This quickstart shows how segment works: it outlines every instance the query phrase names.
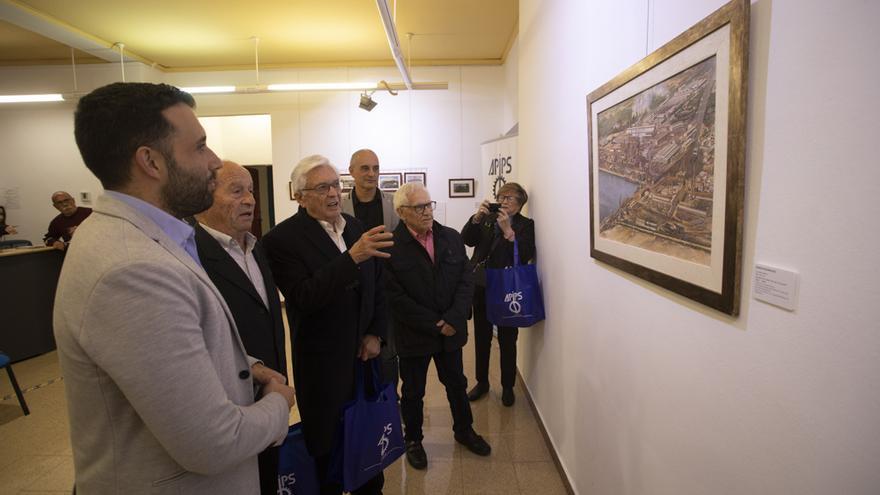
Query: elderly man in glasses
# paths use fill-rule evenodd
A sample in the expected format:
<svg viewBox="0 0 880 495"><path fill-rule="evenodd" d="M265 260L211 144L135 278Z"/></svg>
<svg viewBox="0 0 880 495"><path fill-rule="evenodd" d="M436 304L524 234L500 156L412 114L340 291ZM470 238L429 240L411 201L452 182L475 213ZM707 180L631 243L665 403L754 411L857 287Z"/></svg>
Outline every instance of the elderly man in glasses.
<svg viewBox="0 0 880 495"><path fill-rule="evenodd" d="M433 214L435 204L426 188L420 183L406 183L394 194L394 206L402 221L394 231L395 245L390 249L391 256L387 261L387 292L392 316L402 383L401 409L405 425L406 457L412 467L424 470L427 466L427 456L422 444L423 405L428 367L433 359L440 380L445 387L453 419L454 439L476 454L484 457L490 454L492 447L472 429L473 419L467 395L467 379L463 373L462 348L467 340L467 322L473 291L473 282L463 242L459 233L434 221Z"/></svg>
<svg viewBox="0 0 880 495"><path fill-rule="evenodd" d="M51 198L54 208L61 212L49 223L48 232L44 235L44 240L47 245L59 250L65 250L71 239L76 228L92 213L92 209L83 207L77 207L74 198L68 193L64 191L58 191L52 194Z"/></svg>
<svg viewBox="0 0 880 495"><path fill-rule="evenodd" d="M386 334L387 312L382 285L382 265L377 258L386 258L390 255L380 250L392 246L392 235L381 225L364 232L361 222L342 211L339 177L335 167L324 156L312 155L300 161L291 174L294 196L300 206L298 212L272 229L262 239L277 286L285 297L292 342L293 377L307 450L315 459L322 494L342 493L342 486L328 479L331 452L340 422L340 414L345 403L353 398L356 360L364 361L377 357ZM381 473L351 493L357 494L381 494L385 479Z"/></svg>

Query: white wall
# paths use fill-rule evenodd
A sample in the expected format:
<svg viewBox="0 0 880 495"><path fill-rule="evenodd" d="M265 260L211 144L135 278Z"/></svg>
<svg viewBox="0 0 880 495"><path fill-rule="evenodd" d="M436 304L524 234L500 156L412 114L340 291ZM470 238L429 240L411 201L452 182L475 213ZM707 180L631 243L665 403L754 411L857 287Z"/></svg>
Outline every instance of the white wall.
<svg viewBox="0 0 880 495"><path fill-rule="evenodd" d="M376 149L384 170L418 169L427 172L428 187L435 200L446 203L446 224L459 228L474 209L474 199L448 199L448 178L479 175L480 143L504 133L509 126L504 120L504 68L496 67L438 67L416 68L414 78L419 81L449 81L449 91L402 91L397 97L381 91L373 96L379 104L371 113L358 109L358 93L329 92L244 95L196 95L200 117L238 115L268 115L271 120L271 137L226 129L220 123L208 123L209 131L222 132L219 144L223 157L247 161L244 157L260 156L260 162L273 164L276 221L280 221L296 211L296 203L288 198L289 175L296 162L307 154L322 153L341 169L346 169L351 152L364 146ZM8 237L39 241L50 219L57 214L47 198L57 189L101 191L99 185L82 163L72 136L72 103L0 107L0 148L5 151L0 188L20 187L24 209L8 211L10 222L20 226L21 235ZM400 80L396 69L380 67L261 71L261 82L353 81ZM72 90L70 68L0 68L0 91L21 93ZM162 74L135 64L128 64L127 80L162 81L182 86L255 83L252 71ZM119 78L119 67L78 67L79 90L86 91ZM271 156L264 156L265 143L271 143ZM260 145L244 142L250 139L259 139Z"/></svg>
<svg viewBox="0 0 880 495"><path fill-rule="evenodd" d="M520 156L538 236L539 266L548 306L546 324L521 332L520 367L576 491L582 494L876 494L880 488L880 346L880 264L877 260L880 177L875 150L878 114L876 50L880 43L876 22L880 14L878 2L761 0L752 4L742 310L738 319L731 319L589 258L586 95L647 54L644 47L654 50L723 4L722 0L637 0L572 2L520 0L519 77ZM798 309L793 314L751 299L753 266L758 261L799 271L801 288ZM570 212L581 212L580 221L573 221Z"/></svg>
<svg viewBox="0 0 880 495"><path fill-rule="evenodd" d="M245 165L263 165L272 163L271 119L269 115L234 115L219 117L200 117L199 121L205 130L207 138L207 144L217 155L226 160L230 160Z"/></svg>
<svg viewBox="0 0 880 495"><path fill-rule="evenodd" d="M519 42L517 39L512 45L505 61L504 68L504 88L505 92L503 118L504 118L505 133L518 123L518 106L519 102L518 93L519 88L518 84L519 68Z"/></svg>

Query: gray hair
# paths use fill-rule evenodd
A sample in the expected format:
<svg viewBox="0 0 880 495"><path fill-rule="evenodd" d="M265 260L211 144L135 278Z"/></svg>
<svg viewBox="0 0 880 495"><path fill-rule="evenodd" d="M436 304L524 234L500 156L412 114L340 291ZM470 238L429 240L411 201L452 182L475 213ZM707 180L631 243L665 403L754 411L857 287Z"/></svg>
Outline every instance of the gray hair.
<svg viewBox="0 0 880 495"><path fill-rule="evenodd" d="M336 169L327 158L321 155L315 154L306 157L300 160L291 173L291 180L294 190L294 194L301 193L306 186L306 176L314 169L323 166L330 168L338 175L338 171Z"/></svg>
<svg viewBox="0 0 880 495"><path fill-rule="evenodd" d="M393 205L395 210L397 210L402 206L408 206L409 196L414 193L420 191L424 191L428 192L424 185L419 182L410 182L402 185L395 193L393 197Z"/></svg>

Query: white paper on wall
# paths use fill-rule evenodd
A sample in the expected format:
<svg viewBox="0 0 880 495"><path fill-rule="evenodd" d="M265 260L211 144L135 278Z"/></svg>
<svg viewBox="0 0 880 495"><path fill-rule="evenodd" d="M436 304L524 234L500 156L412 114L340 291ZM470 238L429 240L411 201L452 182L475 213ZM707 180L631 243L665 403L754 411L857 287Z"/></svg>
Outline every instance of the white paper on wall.
<svg viewBox="0 0 880 495"><path fill-rule="evenodd" d="M16 187L4 188L0 189L0 201L2 201L2 205L8 210L15 210L20 209L20 189L17 185Z"/></svg>

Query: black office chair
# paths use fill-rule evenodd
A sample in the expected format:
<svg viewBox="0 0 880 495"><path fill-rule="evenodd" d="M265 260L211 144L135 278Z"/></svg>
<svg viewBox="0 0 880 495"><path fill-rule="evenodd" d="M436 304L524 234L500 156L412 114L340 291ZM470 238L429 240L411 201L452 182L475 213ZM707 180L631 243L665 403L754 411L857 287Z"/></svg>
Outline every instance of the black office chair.
<svg viewBox="0 0 880 495"><path fill-rule="evenodd" d="M14 390L25 416L29 414L29 409L26 403L22 392L18 384L13 371L10 358L0 350L0 368L6 368Z"/></svg>

